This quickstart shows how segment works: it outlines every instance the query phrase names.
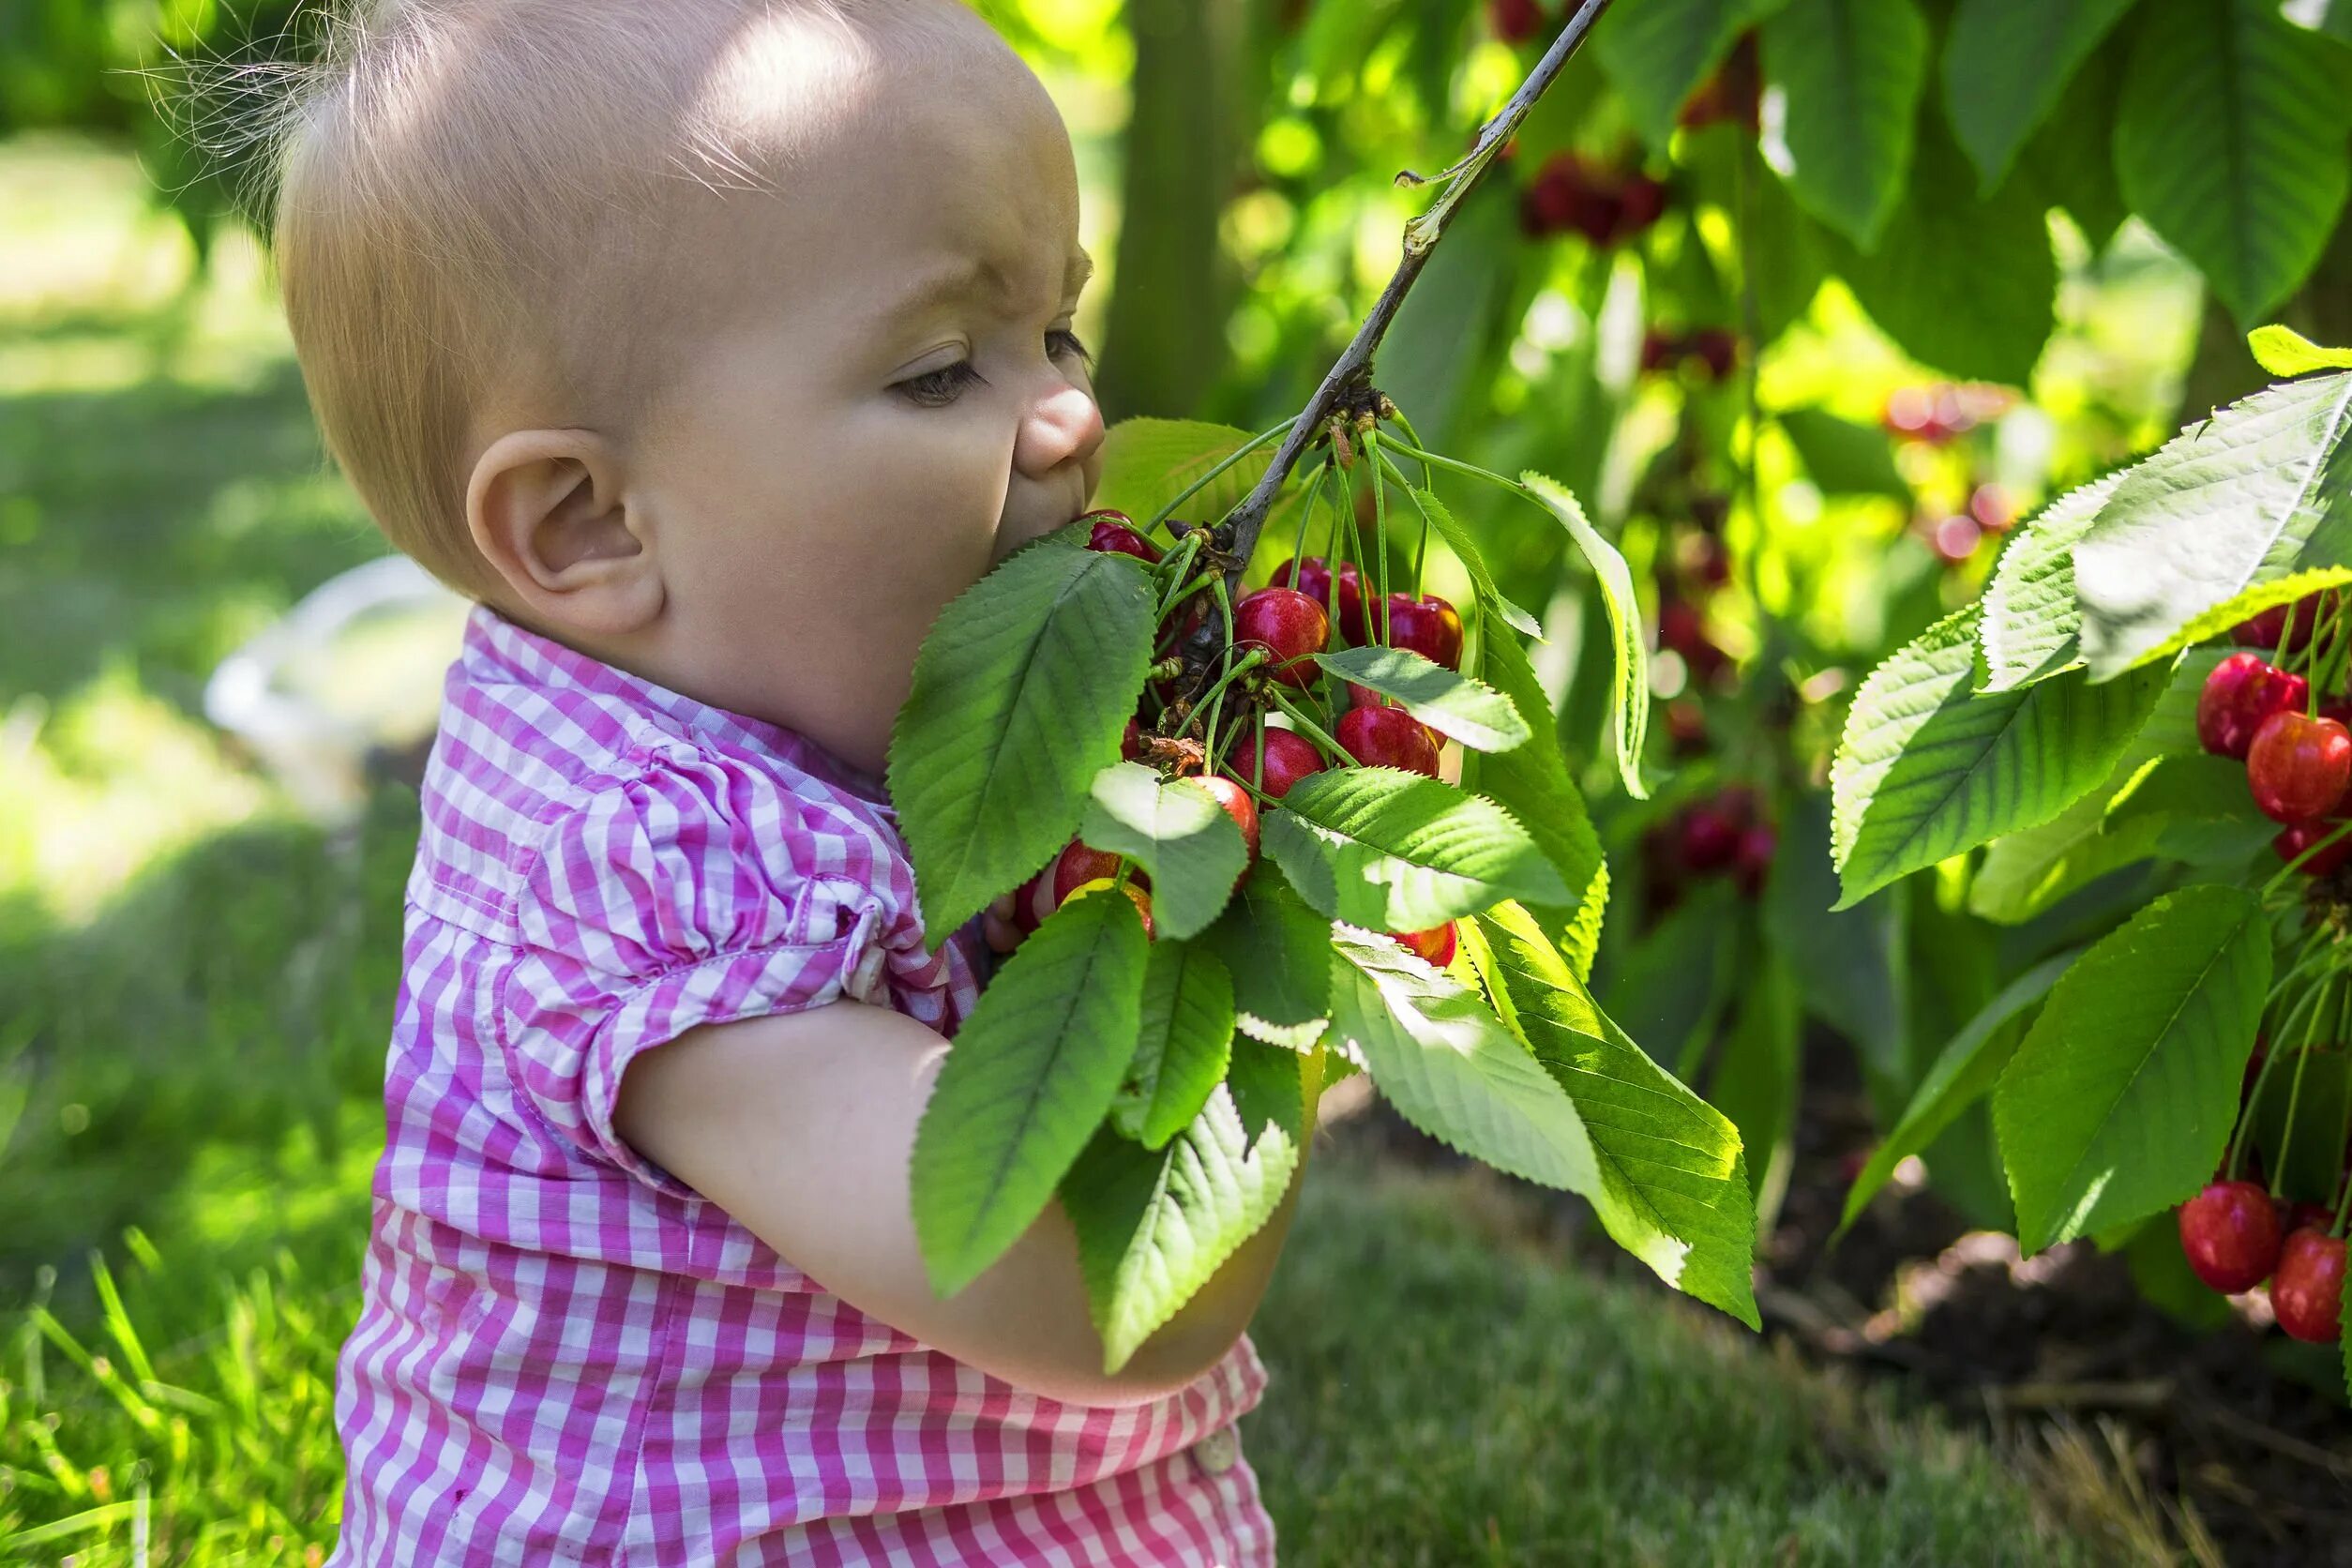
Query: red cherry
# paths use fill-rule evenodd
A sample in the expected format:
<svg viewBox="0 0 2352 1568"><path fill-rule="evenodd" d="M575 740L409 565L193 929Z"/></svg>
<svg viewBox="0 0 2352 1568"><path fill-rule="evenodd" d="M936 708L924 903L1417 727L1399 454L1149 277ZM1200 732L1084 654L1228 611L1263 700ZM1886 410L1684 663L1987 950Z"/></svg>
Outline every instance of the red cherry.
<svg viewBox="0 0 2352 1568"><path fill-rule="evenodd" d="M1455 926L1451 922L1421 931L1391 933L1395 939L1434 967L1442 970L1451 963L1455 954L1457 943Z"/></svg>
<svg viewBox="0 0 2352 1568"><path fill-rule="evenodd" d="M2332 836L2344 823L2343 817L2294 823L2281 831L2271 842L2275 852L2283 862L2290 862ZM2352 835L2348 835L2317 851L2297 867L2301 874L2314 877L2331 875L2352 858Z"/></svg>
<svg viewBox="0 0 2352 1568"><path fill-rule="evenodd" d="M1986 533L2005 534L2016 521L2016 506L2003 488L1997 484L1987 483L1977 486L1971 492L1968 505L1968 513Z"/></svg>
<svg viewBox="0 0 2352 1568"><path fill-rule="evenodd" d="M1387 640L1390 646L1413 651L1450 670L1458 670L1463 645L1463 626L1458 611L1446 600L1435 595L1425 595L1417 599L1398 591L1386 596Z"/></svg>
<svg viewBox="0 0 2352 1568"><path fill-rule="evenodd" d="M1777 833L1772 825L1759 823L1749 827L1741 834L1733 863L1733 878L1742 893L1752 897L1760 894L1777 852Z"/></svg>
<svg viewBox="0 0 2352 1568"><path fill-rule="evenodd" d="M1271 586L1244 596L1234 608L1234 640L1237 645L1263 647L1270 656L1269 672L1278 682L1297 687L1311 686L1320 671L1311 656L1328 647L1330 626L1323 606L1296 589Z"/></svg>
<svg viewBox="0 0 2352 1568"><path fill-rule="evenodd" d="M2269 1275L2279 1259L2282 1234L2278 1212L2267 1191L2247 1180L2214 1182L2180 1206L2177 1218L2183 1253L2199 1278L2217 1292L2237 1293L2249 1289Z"/></svg>
<svg viewBox="0 0 2352 1568"><path fill-rule="evenodd" d="M1674 334L1662 328L1651 327L1645 330L1640 352L1639 368L1645 374L1671 370L1680 361L1685 351L1683 341Z"/></svg>
<svg viewBox="0 0 2352 1568"><path fill-rule="evenodd" d="M1241 829L1250 863L1258 859L1259 841L1259 820L1255 802L1244 787L1230 779L1213 776L1191 780L1211 795Z"/></svg>
<svg viewBox="0 0 2352 1568"><path fill-rule="evenodd" d="M1717 802L1693 807L1681 819L1677 840L1680 866L1692 874L1706 874L1731 867L1739 853L1742 834L1739 822Z"/></svg>
<svg viewBox="0 0 2352 1568"><path fill-rule="evenodd" d="M1938 556L1949 565L1955 565L1965 563L1972 557L1983 536L1983 529L1971 516L1955 514L1944 518L1934 524L1931 533L1931 542Z"/></svg>
<svg viewBox="0 0 2352 1568"><path fill-rule="evenodd" d="M1342 562L1337 568L1335 597L1334 592L1334 571L1322 556L1308 556L1277 568L1271 580L1275 585L1294 587L1329 611L1336 604L1336 625L1351 644L1361 645L1364 642L1364 600L1361 572L1353 563Z"/></svg>
<svg viewBox="0 0 2352 1568"><path fill-rule="evenodd" d="M1739 353L1739 339L1731 331L1721 327L1699 328L1690 334L1683 345L1685 354L1697 360L1704 369L1706 381L1718 384L1730 374L1736 366Z"/></svg>
<svg viewBox="0 0 2352 1568"><path fill-rule="evenodd" d="M1087 545L1091 550L1125 553L1148 563L1157 563L1162 557L1162 552L1132 526L1131 520L1124 514L1111 509L1087 515L1094 519Z"/></svg>
<svg viewBox="0 0 2352 1568"><path fill-rule="evenodd" d="M1429 729L1402 709L1383 707L1353 708L1340 717L1334 736L1350 757L1364 765L1395 767L1434 777L1439 776L1440 749Z"/></svg>
<svg viewBox="0 0 2352 1568"><path fill-rule="evenodd" d="M1489 24L1496 37L1506 44L1516 46L1529 41L1544 28L1546 20L1539 0L1490 0L1488 10Z"/></svg>
<svg viewBox="0 0 2352 1568"><path fill-rule="evenodd" d="M2346 1257L2346 1242L2308 1227L2288 1236L2279 1258L2270 1290L2271 1305L2280 1327L2296 1339L2315 1343L2331 1343L2339 1338L2341 1303Z"/></svg>
<svg viewBox="0 0 2352 1568"><path fill-rule="evenodd" d="M1666 704L1666 715L1672 752L1678 757L1691 757L1704 754L1708 748L1708 733L1704 709L1696 701L1681 699Z"/></svg>
<svg viewBox="0 0 2352 1568"><path fill-rule="evenodd" d="M1347 690L1349 706L1355 708L1395 706L1393 700L1355 683L1347 683Z"/></svg>
<svg viewBox="0 0 2352 1568"><path fill-rule="evenodd" d="M1563 231L1576 231L1596 247L1613 243L1624 219L1624 202L1617 182L1605 172L1595 169L1572 153L1560 152L1548 158L1526 190L1522 204L1522 226L1528 233L1538 237Z"/></svg>
<svg viewBox="0 0 2352 1568"><path fill-rule="evenodd" d="M1144 750L1143 731L1137 718L1131 717L1125 724L1121 746L1122 759L1127 761L1140 761Z"/></svg>
<svg viewBox="0 0 2352 1568"><path fill-rule="evenodd" d="M2289 651L2300 651L2309 644L2323 609L2330 606L2335 596L2326 590L2289 603L2272 606L2236 625L2230 632L2231 640L2239 645L2275 651L2287 631L2290 615L2294 622L2292 637L2286 644Z"/></svg>
<svg viewBox="0 0 2352 1568"><path fill-rule="evenodd" d="M2247 753L2248 780L2257 807L2275 820L2291 824L2326 816L2336 808L2352 784L2352 732L2335 719L2310 717L2298 710L2273 713L2256 731Z"/></svg>
<svg viewBox="0 0 2352 1568"><path fill-rule="evenodd" d="M1256 773L1247 755L1246 743L1237 743L1235 749L1240 755L1229 754L1225 766L1234 776L1244 782L1254 782L1266 796L1279 801L1300 780L1329 766L1311 743L1291 731L1270 728L1266 729Z"/></svg>
<svg viewBox="0 0 2352 1568"><path fill-rule="evenodd" d="M1057 858L1052 869L1052 904L1057 908L1067 900L1079 886L1091 882L1117 877L1120 869L1121 856L1095 850L1074 838Z"/></svg>
<svg viewBox="0 0 2352 1568"><path fill-rule="evenodd" d="M2304 706L2309 690L2306 678L2279 670L2254 653L2238 653L2224 658L2209 676L2200 692L2195 715L2199 741L2208 752L2245 760L2256 730L2274 714Z"/></svg>
<svg viewBox="0 0 2352 1568"><path fill-rule="evenodd" d="M1039 895L1048 882L1050 867L1024 882L1014 891L1014 924L1022 932L1033 932L1043 918L1043 912L1037 908Z"/></svg>
<svg viewBox="0 0 2352 1568"><path fill-rule="evenodd" d="M1663 215L1667 204L1667 187L1645 174L1636 173L1625 180L1621 189L1618 219L1604 243L1620 243L1634 238L1652 224Z"/></svg>
<svg viewBox="0 0 2352 1568"><path fill-rule="evenodd" d="M2289 1236L2301 1229L2314 1228L2325 1233L2332 1222L2332 1210L2329 1205L2304 1200L2299 1200L2284 1205L2281 1223L2283 1233Z"/></svg>

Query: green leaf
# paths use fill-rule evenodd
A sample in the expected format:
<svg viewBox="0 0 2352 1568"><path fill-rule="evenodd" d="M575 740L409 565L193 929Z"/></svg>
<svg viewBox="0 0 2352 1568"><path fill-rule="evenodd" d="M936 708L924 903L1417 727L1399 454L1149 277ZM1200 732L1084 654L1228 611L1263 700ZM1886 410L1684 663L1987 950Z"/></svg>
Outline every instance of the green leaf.
<svg viewBox="0 0 2352 1568"><path fill-rule="evenodd" d="M1102 472L1093 501L1095 507L1121 510L1142 522L1252 439L1250 433L1227 426L1192 421L1138 417L1120 421L1106 431L1101 451ZM1182 514L1188 520L1218 520L1246 495L1263 473L1263 465L1244 461L1234 465L1185 503Z"/></svg>
<svg viewBox="0 0 2352 1568"><path fill-rule="evenodd" d="M1829 234L1796 202L1782 180L1754 180L1752 216L1743 232L1745 264L1753 279L1756 303L1757 351L1775 342L1788 326L1807 313L1830 270Z"/></svg>
<svg viewBox="0 0 2352 1568"><path fill-rule="evenodd" d="M1049 916L994 976L945 1057L916 1132L912 1159L912 1206L920 1247L934 1288L942 1297L955 1294L993 1263L1034 1221L1109 1108L1137 1045L1147 946L1138 912L1128 898L1109 889L1075 897Z"/></svg>
<svg viewBox="0 0 2352 1568"><path fill-rule="evenodd" d="M1912 492L1894 464L1892 443L1882 430L1838 417L1818 407L1782 411L1774 416L1816 487L1826 493L1879 495L1910 505Z"/></svg>
<svg viewBox="0 0 2352 1568"><path fill-rule="evenodd" d="M1755 1327L1759 1326L1751 1283L1756 1234L1753 1195L1738 1135L1727 1120L1657 1064L1593 1003L1591 995L1524 910L1507 904L1464 926L1462 942L1503 1020L1570 1098L1581 1117L1594 1154L1599 1187L1586 1193L1610 1236L1669 1284Z"/></svg>
<svg viewBox="0 0 2352 1568"><path fill-rule="evenodd" d="M1142 684L1153 629L1151 592L1142 565L1129 556L1079 550L1074 527L1019 550L945 607L917 656L910 697L897 716L889 749L887 784L913 860L929 946L935 947L1000 894L1018 884L1066 843L1077 824L1094 774L1118 760L1121 735Z"/></svg>
<svg viewBox="0 0 2352 1568"><path fill-rule="evenodd" d="M1763 25L1761 43L1766 83L1765 157L1805 209L1866 250L1878 245L1910 165L1917 107L1925 74L1929 32L1913 0L1792 0Z"/></svg>
<svg viewBox="0 0 2352 1568"><path fill-rule="evenodd" d="M2323 35L2343 43L2352 44L2352 0L2284 0L2281 13L2285 19L2296 25Z"/></svg>
<svg viewBox="0 0 2352 1568"><path fill-rule="evenodd" d="M2300 1038L2280 1043L2287 1048L2245 1116L2251 1123L2250 1141L2262 1156L2262 1169L2275 1174L2282 1199L2332 1203L2340 1189L2348 1099L2352 1099L2352 1073L2342 1042L2325 1037L2307 1052ZM2299 1064L2303 1078L2299 1091L2294 1079Z"/></svg>
<svg viewBox="0 0 2352 1568"><path fill-rule="evenodd" d="M2103 250L2128 214L2117 179L2113 157L2114 128L2123 79L2124 45L2117 43L2094 52L2076 71L2056 107L2019 157L2014 175L2044 205L2064 208L2094 251Z"/></svg>
<svg viewBox="0 0 2352 1568"><path fill-rule="evenodd" d="M1193 1121L1228 1070L1235 1025L1234 987L1229 972L1212 951L1180 940L1162 939L1152 945L1142 984L1138 1048L1110 1111L1111 1124L1124 1137L1155 1151Z"/></svg>
<svg viewBox="0 0 2352 1568"><path fill-rule="evenodd" d="M2169 672L2158 669L2109 686L2093 686L2077 671L2013 692L1974 692L1976 609L1972 606L1937 623L1875 670L1857 692L1832 768L1832 843L1847 908L1894 879L2009 833L2045 822L2104 778L2165 689Z"/></svg>
<svg viewBox="0 0 2352 1568"><path fill-rule="evenodd" d="M1884 889L1854 907L1831 913L1839 895L1830 851L1830 803L1826 796L1810 791L1790 802L1780 817L1780 846L1763 894L1763 927L1800 985L1807 1010L1854 1043L1870 1078L1877 1084L1907 1085L1910 1067L1907 1014L1908 966L1905 944L1907 908L1900 886Z"/></svg>
<svg viewBox="0 0 2352 1568"><path fill-rule="evenodd" d="M1954 132L1980 173L1980 192L1989 194L2003 182L2017 153L2058 103L2071 77L2136 0L1959 0L1945 45L1942 63L1945 99Z"/></svg>
<svg viewBox="0 0 2352 1568"><path fill-rule="evenodd" d="M2250 327L2294 292L2318 259L2352 187L2352 100L2343 62L2281 19L2277 0L2149 0L2139 21L2119 104L2114 154L2121 189L2132 209L2198 266L2241 325Z"/></svg>
<svg viewBox="0 0 2352 1568"><path fill-rule="evenodd" d="M1542 627L1531 615L1500 594L1475 539L1432 490L1415 489L1411 493L1441 539L1461 562L1471 580L1477 602L1484 612L1500 618L1522 634L1541 641Z"/></svg>
<svg viewBox="0 0 2352 1568"><path fill-rule="evenodd" d="M1117 1373L1152 1334L1162 1328L1277 1211L1299 1168L1302 1151L1297 1138L1276 1126L1252 1140L1229 1090L1218 1084L1194 1121L1156 1153L1105 1131L1096 1134L1062 1184L1061 1197L1076 1231L1092 1318L1105 1344L1105 1373Z"/></svg>
<svg viewBox="0 0 2352 1568"><path fill-rule="evenodd" d="M1235 1038L1225 1087L1230 1092L1246 1137L1253 1144L1271 1126L1294 1143L1303 1144L1305 1138L1304 1068L1310 1059L1292 1049L1244 1037ZM1328 1052L1316 1052L1320 1077L1345 1066L1341 1057ZM1324 1077L1325 1083L1337 1079Z"/></svg>
<svg viewBox="0 0 2352 1568"><path fill-rule="evenodd" d="M1484 387L1475 379L1496 343L1514 296L1513 284L1525 256L1516 202L1502 181L1472 193L1447 225L1446 243L1431 253L1420 283L1400 306L1380 349L1381 385L1435 451L1450 450L1462 419L1483 406Z"/></svg>
<svg viewBox="0 0 2352 1568"><path fill-rule="evenodd" d="M2156 759L2200 754L2194 712L2204 682L2227 650L2193 648L2183 655L2150 716L2118 759L2105 782L2046 823L2002 837L1990 846L1969 886L1969 912L1998 923L2016 924L2030 918L2076 889L2107 873L2154 853L2163 836L2163 824L2150 819L2118 825L2107 822L2108 806Z"/></svg>
<svg viewBox="0 0 2352 1568"><path fill-rule="evenodd" d="M1303 1050L1312 1048L1324 1032L1329 1012L1330 922L1302 901L1275 863L1262 859L1255 864L1224 914L1203 935L1201 943L1220 957L1233 981L1238 1026L1244 1033L1274 1046Z"/></svg>
<svg viewBox="0 0 2352 1568"><path fill-rule="evenodd" d="M1248 861L1248 848L1234 820L1198 783L1183 779L1165 783L1152 768L1134 762L1119 762L1102 770L1095 777L1078 836L1089 847L1135 859L1151 878L1155 930L1180 940L1199 934L1223 910Z"/></svg>
<svg viewBox="0 0 2352 1568"><path fill-rule="evenodd" d="M1608 874L1604 853L1583 799L1569 775L1549 702L1523 648L1512 637L1497 634L1485 641L1485 676L1512 702L1537 737L1530 744L1476 761L1476 783L1494 802L1518 820L1570 891L1570 899L1560 904L1530 903L1529 910L1565 954L1580 978L1590 977L1608 894Z"/></svg>
<svg viewBox="0 0 2352 1568"><path fill-rule="evenodd" d="M1629 796L1646 800L1648 792L1639 776L1639 761L1646 740L1650 703L1648 651L1630 570L1621 553L1595 530L1570 491L1538 472L1528 471L1519 475L1523 486L1559 519L1591 568L1601 587L1614 646L1613 712L1620 775Z"/></svg>
<svg viewBox="0 0 2352 1568"><path fill-rule="evenodd" d="M2352 349L2321 347L2288 327L2274 324L2258 327L2249 334L2249 346L2256 361L2271 375L2284 379L2324 370L2352 369Z"/></svg>
<svg viewBox="0 0 2352 1568"><path fill-rule="evenodd" d="M1911 178L1876 251L1864 252L1831 238L1836 267L1870 318L1913 359L1954 376L2025 385L2055 324L2058 275L2043 201L2022 181L2008 184L1989 199L1974 197L1972 172L1938 114L1923 115ZM1951 286L1956 276L1970 279L1965 290Z"/></svg>
<svg viewBox="0 0 2352 1568"><path fill-rule="evenodd" d="M2152 822L2157 834L2156 852L2174 859L2235 867L2268 844L2279 832L2279 824L2260 812L2248 788L2246 764L2235 759L2201 754L2167 758L2145 767L2109 804L2102 833L2131 833Z"/></svg>
<svg viewBox="0 0 2352 1568"><path fill-rule="evenodd" d="M1838 1230L1844 1232L1880 1191L1902 1161L1926 1149L1968 1106L1990 1092L2015 1048L2017 1035L2002 1027L2043 998L2080 954L2077 948L2048 958L2016 978L1964 1025L1939 1051L1894 1127L1874 1151L1847 1193Z"/></svg>
<svg viewBox="0 0 2352 1568"><path fill-rule="evenodd" d="M2332 583L2352 580L2352 449L2344 439L2352 419L2352 374L2341 372L2271 386L2191 427L2126 474L2073 551L2084 656L2095 679L2103 679L2212 635L2258 610Z"/></svg>
<svg viewBox="0 0 2352 1568"><path fill-rule="evenodd" d="M1981 636L1992 691L2011 690L2081 666L2079 615L2076 605L2073 553L2125 475L2122 470L2058 497L2011 537L1984 591Z"/></svg>
<svg viewBox="0 0 2352 1568"><path fill-rule="evenodd" d="M1432 778L1393 768L1352 768L1318 773L1298 783L1262 821L1262 845L1307 903L1330 918L1380 931L1423 930L1515 897L1555 905L1570 902L1570 891L1524 829L1498 806Z"/></svg>
<svg viewBox="0 0 2352 1568"><path fill-rule="evenodd" d="M1501 753L1523 744L1530 737L1531 730L1509 701L1479 681L1449 670L1410 650L1368 645L1316 656L1316 662L1346 680L1398 701L1412 716L1471 750Z"/></svg>
<svg viewBox="0 0 2352 1568"><path fill-rule="evenodd" d="M2270 936L2255 897L2236 887L2198 884L2160 898L2085 953L2058 982L1998 1081L1994 1096L1995 1120L2016 1205L2021 1246L2028 1252L2158 1212L2198 1191L2219 1163L2237 1111L2239 1087L2271 975Z"/></svg>
<svg viewBox="0 0 2352 1568"><path fill-rule="evenodd" d="M1380 1093L1415 1127L1453 1148L1513 1175L1551 1187L1590 1193L1600 1182L1591 1145L1570 1098L1474 994L1384 938L1343 931L1336 933L1333 977L1334 1033L1360 1055Z"/></svg>
<svg viewBox="0 0 2352 1568"><path fill-rule="evenodd" d="M1784 0L1645 0L1621 8L1597 34L1592 43L1609 78L1624 98L1630 115L1653 152L1666 152L1681 109L1710 73L1720 65L1738 36L1771 13Z"/></svg>

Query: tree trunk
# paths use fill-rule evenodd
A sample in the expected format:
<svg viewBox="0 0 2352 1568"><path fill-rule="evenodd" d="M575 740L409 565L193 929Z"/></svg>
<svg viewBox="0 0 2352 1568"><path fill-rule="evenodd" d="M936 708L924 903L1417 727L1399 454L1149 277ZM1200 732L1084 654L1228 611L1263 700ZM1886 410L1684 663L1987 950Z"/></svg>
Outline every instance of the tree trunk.
<svg viewBox="0 0 2352 1568"><path fill-rule="evenodd" d="M1224 367L1226 316L1232 298L1233 269L1220 244L1222 210L1233 191L1242 158L1254 143L1259 98L1253 63L1260 59L1250 0L1126 0L1126 21L1135 47L1133 108L1124 148L1121 224L1097 393L1109 419L1139 414L1177 415L1192 414Z"/></svg>

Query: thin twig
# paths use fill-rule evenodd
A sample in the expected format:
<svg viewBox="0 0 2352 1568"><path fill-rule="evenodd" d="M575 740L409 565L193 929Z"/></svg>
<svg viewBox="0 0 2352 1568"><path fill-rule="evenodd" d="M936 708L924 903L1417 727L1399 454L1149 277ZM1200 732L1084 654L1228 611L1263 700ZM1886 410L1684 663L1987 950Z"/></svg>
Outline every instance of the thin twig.
<svg viewBox="0 0 2352 1568"><path fill-rule="evenodd" d="M1545 53L1501 111L1482 128L1469 155L1441 175L1446 187L1428 210L1407 225L1401 259L1387 286L1305 408L1299 414L1260 481L1226 520L1233 534L1234 565L1228 573L1229 592L1238 589L1242 567L1250 556L1276 494L1320 428L1338 411L1344 400L1368 386L1373 357L1402 303L1440 237L1449 216L1483 179L1499 152L1580 46L1611 0L1583 0ZM1421 175L1400 174L1400 184L1425 183Z"/></svg>

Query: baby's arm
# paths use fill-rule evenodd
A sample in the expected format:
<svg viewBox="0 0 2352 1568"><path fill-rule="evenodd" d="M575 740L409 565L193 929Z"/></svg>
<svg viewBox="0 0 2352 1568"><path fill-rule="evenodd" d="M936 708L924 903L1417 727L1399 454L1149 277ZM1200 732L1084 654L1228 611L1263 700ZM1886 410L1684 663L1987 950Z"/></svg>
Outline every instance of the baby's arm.
<svg viewBox="0 0 2352 1568"><path fill-rule="evenodd" d="M888 1009L845 1001L816 1009L701 1027L640 1057L626 1070L614 1120L627 1144L720 1206L787 1259L861 1311L1016 1386L1070 1404L1122 1407L1154 1400L1184 1387L1221 1358L1243 1332L1268 1283L1293 1214L1296 1182L1271 1221L1115 1376L1103 1373L1104 1347L1090 1319L1072 1227L1057 1200L995 1266L950 1300L935 1297L920 1259L910 1207L909 1163L916 1126L948 1043L912 1018Z"/></svg>

